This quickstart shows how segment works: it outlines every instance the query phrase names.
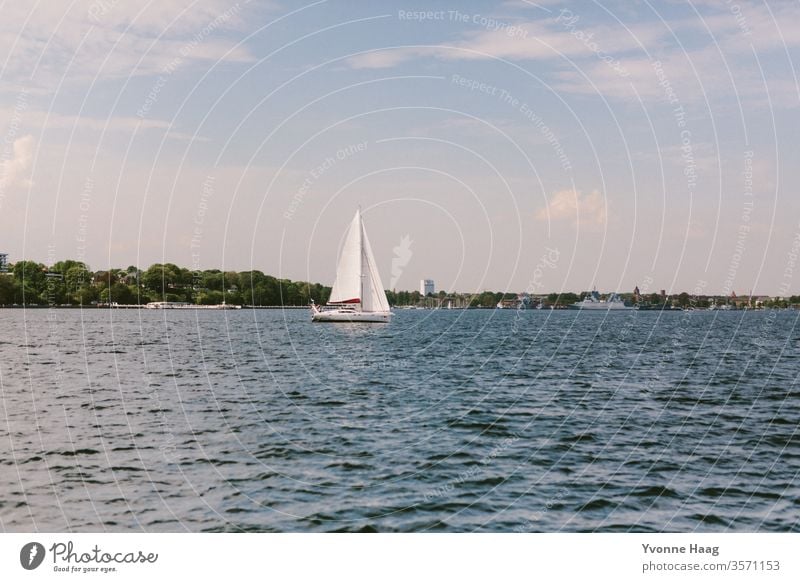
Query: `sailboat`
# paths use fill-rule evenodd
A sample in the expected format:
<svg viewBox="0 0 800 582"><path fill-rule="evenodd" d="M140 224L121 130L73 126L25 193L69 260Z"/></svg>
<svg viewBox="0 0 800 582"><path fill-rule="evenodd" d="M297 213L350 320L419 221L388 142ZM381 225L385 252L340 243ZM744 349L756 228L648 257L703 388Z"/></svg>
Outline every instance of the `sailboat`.
<svg viewBox="0 0 800 582"><path fill-rule="evenodd" d="M392 315L365 230L359 208L350 224L338 263L335 280L328 303L324 306L318 306L311 300L312 322L345 322L388 323Z"/></svg>

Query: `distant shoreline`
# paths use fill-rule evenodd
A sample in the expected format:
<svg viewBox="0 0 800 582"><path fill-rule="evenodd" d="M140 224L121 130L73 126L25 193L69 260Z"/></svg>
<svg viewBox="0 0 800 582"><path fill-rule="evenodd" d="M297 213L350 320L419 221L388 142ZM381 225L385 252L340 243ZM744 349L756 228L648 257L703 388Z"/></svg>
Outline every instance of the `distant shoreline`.
<svg viewBox="0 0 800 582"><path fill-rule="evenodd" d="M608 310L600 309L590 310L572 309L560 306L553 308L536 309L532 308L503 308L479 306L474 306L450 309L441 307L423 307L391 306L394 311L498 311L505 312L520 311L543 312L559 311L603 313L614 313L618 311L622 313L641 312L684 312L688 311L717 312L731 312L735 313L750 312L789 311L800 311L797 306L779 307L768 307L733 309L726 310L722 309L713 310L705 309L683 309L675 307L645 307L628 310ZM234 311L257 310L308 310L310 306L286 305L244 305L236 309L210 309L202 305L191 305L178 309L171 308L163 309L148 308L146 304L139 305L119 305L115 306L105 305L0 305L0 310L17 310L21 309L46 310L50 309L69 310L137 310L158 312L169 311Z"/></svg>
<svg viewBox="0 0 800 582"><path fill-rule="evenodd" d="M25 306L29 307L142 309L148 303L190 304L209 309L237 308L254 309L306 309L309 303L326 304L332 289L324 284L278 278L256 270L238 272L215 269L193 270L170 263L157 263L143 270L131 265L127 268L93 271L82 261L64 260L48 265L32 261L22 260L4 265L8 270L0 273L0 306L15 308ZM419 291L396 290L385 290L389 305L396 308L437 309L530 309L540 307L544 310L569 308L587 297L588 293L559 292L543 293L484 291L468 293L441 290L436 293L423 294ZM800 295L777 297L749 293L745 296L738 296L732 292L721 295L693 295L686 292L668 294L663 290L659 293L639 293L638 287L629 293L610 293L630 307L636 305L638 309L659 311L703 309L737 310L750 309L789 309L800 306Z"/></svg>
<svg viewBox="0 0 800 582"><path fill-rule="evenodd" d="M310 306L292 306L286 305L262 306L244 305L239 309L209 309L202 305L192 305L184 307L180 309L158 309L148 308L146 304L134 305L118 305L114 306L106 305L30 305L0 305L0 309L66 309L95 310L99 309L106 310L133 310L160 311L240 311L250 309L269 309L273 310L282 309L289 309L294 310L303 309L307 310Z"/></svg>

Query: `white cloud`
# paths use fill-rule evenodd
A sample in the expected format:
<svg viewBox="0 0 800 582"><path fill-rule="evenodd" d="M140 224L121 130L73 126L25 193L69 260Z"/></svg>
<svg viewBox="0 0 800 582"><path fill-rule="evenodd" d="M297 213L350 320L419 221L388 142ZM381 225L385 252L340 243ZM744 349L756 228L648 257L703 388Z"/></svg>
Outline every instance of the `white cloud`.
<svg viewBox="0 0 800 582"><path fill-rule="evenodd" d="M731 4L714 0L705 0L696 4L704 8L700 18L685 21L683 25L693 27L713 36L716 41L723 45L725 52L732 51L743 53L751 53L753 49L762 52L770 50L782 51L789 47L800 47L800 27L795 26L798 14L796 3L789 2L766 4L762 2L752 2L741 0Z"/></svg>
<svg viewBox="0 0 800 582"><path fill-rule="evenodd" d="M668 32L661 27L650 24L640 24L623 29L606 26L593 26L581 21L561 20L557 17L527 22L514 26L523 33L510 33L506 30L486 31L476 34L454 46L469 51L459 55L456 51L452 58L490 58L495 57L518 60L556 59L607 56L615 58L632 51L641 52L642 47L653 46Z"/></svg>
<svg viewBox="0 0 800 582"><path fill-rule="evenodd" d="M29 176L29 172L35 149L35 141L32 135L26 135L15 140L9 157L0 163L0 193L15 187L29 187L31 183Z"/></svg>
<svg viewBox="0 0 800 582"><path fill-rule="evenodd" d="M385 49L368 52L351 57L346 61L353 69L374 69L391 68L422 54L425 50L406 47L397 47L399 48Z"/></svg>
<svg viewBox="0 0 800 582"><path fill-rule="evenodd" d="M561 19L556 12L550 18L509 24L497 30L486 30L467 33L462 40L450 44L431 47L394 47L358 55L348 60L352 68L385 68L392 67L417 57L437 57L444 60L471 60L506 59L514 61L543 60L590 57L596 59L601 57L612 58L635 51L641 52L643 46L654 45L669 33L665 28L652 24L639 24L622 31L608 26L591 26L578 20L574 23Z"/></svg>
<svg viewBox="0 0 800 582"><path fill-rule="evenodd" d="M0 26L0 54L8 55L2 75L5 84L22 82L37 87L53 87L65 78L69 81L90 81L96 78L115 78L159 73L180 55L180 67L200 60L250 61L254 59L246 49L225 38L225 31L238 29L246 22L245 3L232 4L224 0L211 0L201 3L188 0L161 0L147 3L144 7L139 3L116 0L80 0L71 3L53 2L28 3L24 2L4 3Z"/></svg>
<svg viewBox="0 0 800 582"><path fill-rule="evenodd" d="M37 133L47 130L61 130L105 133L109 132L130 133L152 130L165 132L167 138L185 141L210 141L206 137L178 131L167 121L163 120L130 116L113 116L108 119L74 115L68 115L36 109L25 110L22 120L26 129ZM0 108L0 118L12 118L13 110Z"/></svg>
<svg viewBox="0 0 800 582"><path fill-rule="evenodd" d="M563 93L599 96L628 102L663 100L665 91L653 67L657 60L682 103L708 101L716 106L720 99L738 106L730 97L738 99L743 106L797 107L800 102L800 88L795 75L775 73L774 54L789 58L800 44L800 27L792 26L798 14L796 4L780 4L769 8L745 1L732 5L700 1L700 14L669 20L636 21L634 15L616 25L598 24L576 11L538 10L544 18L518 20L508 17L509 27L496 30L470 30L453 42L430 47L395 47L356 56L349 60L350 67L369 69L394 67L413 60L434 59L449 61L505 59L526 66L529 61L545 61L554 68L541 77L551 80L555 89ZM515 4L506 3L505 8L512 9Z"/></svg>
<svg viewBox="0 0 800 582"><path fill-rule="evenodd" d="M583 194L580 190L568 189L555 192L552 196L547 206L539 210L536 214L537 220L550 221L559 221L570 222L577 226L601 226L607 224L607 214L605 200L598 190L594 190L587 194Z"/></svg>
<svg viewBox="0 0 800 582"><path fill-rule="evenodd" d="M504 8L513 9L531 9L544 10L549 12L552 11L546 7L549 5L558 4L562 4L563 0L507 0L500 5Z"/></svg>

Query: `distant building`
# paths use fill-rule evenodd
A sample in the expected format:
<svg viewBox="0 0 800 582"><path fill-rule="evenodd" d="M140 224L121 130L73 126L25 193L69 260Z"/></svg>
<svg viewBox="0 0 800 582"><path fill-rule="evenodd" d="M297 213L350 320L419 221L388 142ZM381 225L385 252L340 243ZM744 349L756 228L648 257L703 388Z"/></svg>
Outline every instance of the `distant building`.
<svg viewBox="0 0 800 582"><path fill-rule="evenodd" d="M773 300L772 297L763 295L761 296L754 296L751 298L752 302L751 307L759 308L763 308L765 304Z"/></svg>
<svg viewBox="0 0 800 582"><path fill-rule="evenodd" d="M7 272L8 266L8 254L4 253L0 253L0 272Z"/></svg>
<svg viewBox="0 0 800 582"><path fill-rule="evenodd" d="M426 296L429 294L434 294L435 292L434 280L428 279L424 279L420 281L420 292L422 296Z"/></svg>

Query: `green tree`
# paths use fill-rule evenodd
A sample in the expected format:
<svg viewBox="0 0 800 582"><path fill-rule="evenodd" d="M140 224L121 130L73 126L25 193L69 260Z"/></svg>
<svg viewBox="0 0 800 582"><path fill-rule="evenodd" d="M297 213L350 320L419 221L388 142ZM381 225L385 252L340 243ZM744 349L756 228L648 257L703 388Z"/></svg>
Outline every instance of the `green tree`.
<svg viewBox="0 0 800 582"><path fill-rule="evenodd" d="M122 283L116 283L110 287L110 301L122 304L128 305L137 303L137 298L136 289Z"/></svg>
<svg viewBox="0 0 800 582"><path fill-rule="evenodd" d="M280 294L282 301L279 301L279 304L288 305L300 305L300 294L296 284L290 280L286 279L280 281Z"/></svg>
<svg viewBox="0 0 800 582"><path fill-rule="evenodd" d="M221 304L224 299L224 294L220 291L212 290L201 292L198 296L198 303L204 305L212 305Z"/></svg>
<svg viewBox="0 0 800 582"><path fill-rule="evenodd" d="M142 282L146 289L152 291L160 297L166 297L167 294L175 295L175 290L182 282L186 277L180 268L175 265L170 263L162 264L157 263L149 267L142 275ZM191 280L191 275L188 279ZM181 298L176 300L182 300Z"/></svg>
<svg viewBox="0 0 800 582"><path fill-rule="evenodd" d="M18 284L15 290L15 294L14 303L23 304L39 304L42 300L42 295L46 294L45 275L46 269L45 265L31 261L23 260L14 264L12 270L13 275Z"/></svg>
<svg viewBox="0 0 800 582"><path fill-rule="evenodd" d="M116 272L112 269L113 270L103 270L95 272L93 276L93 282L101 288L109 287L118 281L118 276Z"/></svg>
<svg viewBox="0 0 800 582"><path fill-rule="evenodd" d="M64 277L64 281L66 288L68 294L77 294L82 287L89 286L91 276L86 266L82 263L76 263L63 271Z"/></svg>
<svg viewBox="0 0 800 582"><path fill-rule="evenodd" d="M12 271L14 276L18 281L28 283L34 286L42 287L44 283L46 269L45 265L32 261L24 260L14 264Z"/></svg>
<svg viewBox="0 0 800 582"><path fill-rule="evenodd" d="M19 292L18 288L19 284L15 279L15 278L4 274L0 274L0 305L10 305L15 302L15 298Z"/></svg>
<svg viewBox="0 0 800 582"><path fill-rule="evenodd" d="M201 274L200 281L201 288L216 291L222 291L224 278L222 272L218 270L206 270Z"/></svg>
<svg viewBox="0 0 800 582"><path fill-rule="evenodd" d="M87 306L99 300L99 292L97 288L88 284L80 287L77 292L73 294L73 300L76 304Z"/></svg>

